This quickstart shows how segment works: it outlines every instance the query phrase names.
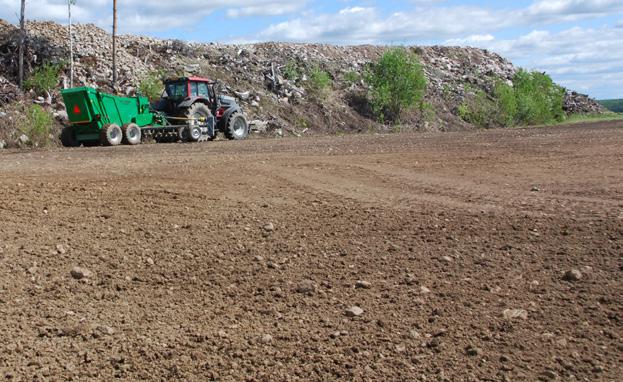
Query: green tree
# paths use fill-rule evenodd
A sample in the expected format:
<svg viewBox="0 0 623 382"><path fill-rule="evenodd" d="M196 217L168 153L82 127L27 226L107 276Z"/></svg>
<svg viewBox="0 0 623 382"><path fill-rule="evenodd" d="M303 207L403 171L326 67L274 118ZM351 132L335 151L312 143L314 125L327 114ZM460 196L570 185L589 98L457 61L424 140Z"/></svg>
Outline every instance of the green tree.
<svg viewBox="0 0 623 382"><path fill-rule="evenodd" d="M151 101L157 100L161 96L164 89L163 82L162 83L163 71L152 71L142 78L139 85L139 91Z"/></svg>
<svg viewBox="0 0 623 382"><path fill-rule="evenodd" d="M565 90L554 83L550 76L544 73L519 70L514 77L511 85L501 81L497 82L492 94L488 94L481 90L472 91L468 85L465 89L469 92L459 110L459 116L466 121L480 127L485 127L544 124L565 120L565 113L563 109Z"/></svg>
<svg viewBox="0 0 623 382"><path fill-rule="evenodd" d="M496 124L503 126L511 126L515 124L515 120L517 113L517 102L513 86L510 85L499 80L496 84L494 92L494 97L497 108L496 119Z"/></svg>
<svg viewBox="0 0 623 382"><path fill-rule="evenodd" d="M371 66L365 76L366 81L370 88L369 97L373 109L380 121L398 122L404 110L415 106L424 99L426 88L426 79L422 67L416 54L408 51L404 48L393 48L385 53L377 63Z"/></svg>
<svg viewBox="0 0 623 382"><path fill-rule="evenodd" d="M517 107L517 112L516 121L522 124L541 124L556 121L562 121L565 115L563 110L565 90L554 83L550 76L544 73L534 71L530 72L521 69L514 77L513 82Z"/></svg>
<svg viewBox="0 0 623 382"><path fill-rule="evenodd" d="M27 89L35 91L38 95L47 95L59 82L59 75L64 66L62 63L56 64L48 63L36 68L25 82L24 84Z"/></svg>

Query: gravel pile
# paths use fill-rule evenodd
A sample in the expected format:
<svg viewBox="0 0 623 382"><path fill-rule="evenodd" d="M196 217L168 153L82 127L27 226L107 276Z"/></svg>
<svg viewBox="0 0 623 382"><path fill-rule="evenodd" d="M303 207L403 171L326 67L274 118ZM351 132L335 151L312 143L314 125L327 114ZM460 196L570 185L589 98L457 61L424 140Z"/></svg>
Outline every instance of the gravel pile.
<svg viewBox="0 0 623 382"><path fill-rule="evenodd" d="M158 70L163 76L188 75L199 75L221 80L227 94L237 97L248 115L255 130L280 135L300 135L314 131L365 131L385 128L370 118L369 107L362 96L367 90L360 79L368 64L377 60L387 48L380 46L335 46L331 45L267 43L248 45L229 45L209 43L189 43L178 40L163 40L142 36L124 35L118 39L118 80L117 93L134 94L140 82L148 74ZM458 117L458 110L465 98L468 88L491 92L499 79L510 81L517 70L511 62L492 52L474 48L430 46L410 48L420 56L428 80L427 101L435 107L435 118L425 118L421 115L405 116L403 124L425 130L451 130L471 127ZM87 85L111 91L111 70L112 39L109 33L91 24L74 27L75 73L74 86ZM51 22L27 22L26 71L30 71L43 63L68 61L68 27ZM0 19L0 76L16 81L18 29ZM319 67L332 77L334 90L328 100L309 92L309 79L306 74L314 67ZM565 101L565 109L570 113L595 113L603 110L596 102L584 95L569 91ZM0 102L8 102L19 98L19 93L6 80L0 79ZM62 109L59 94L53 94L52 107L56 110ZM68 85L68 73L64 73L58 85L59 89ZM294 79L288 68L295 68L297 73Z"/></svg>

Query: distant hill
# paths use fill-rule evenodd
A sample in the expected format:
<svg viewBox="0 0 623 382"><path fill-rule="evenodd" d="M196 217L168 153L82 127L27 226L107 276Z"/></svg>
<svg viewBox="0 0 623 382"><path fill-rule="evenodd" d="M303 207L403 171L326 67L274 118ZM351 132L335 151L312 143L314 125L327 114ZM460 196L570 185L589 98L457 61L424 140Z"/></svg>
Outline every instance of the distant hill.
<svg viewBox="0 0 623 382"><path fill-rule="evenodd" d="M623 113L623 99L616 99L612 100L602 100L598 101L600 104L609 110L619 113Z"/></svg>

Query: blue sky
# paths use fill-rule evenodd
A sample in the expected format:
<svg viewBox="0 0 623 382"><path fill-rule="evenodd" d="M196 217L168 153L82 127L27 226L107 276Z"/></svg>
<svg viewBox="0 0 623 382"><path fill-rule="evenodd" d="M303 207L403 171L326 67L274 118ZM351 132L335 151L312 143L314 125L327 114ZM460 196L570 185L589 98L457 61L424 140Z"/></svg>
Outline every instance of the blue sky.
<svg viewBox="0 0 623 382"><path fill-rule="evenodd" d="M506 1L462 0L190 0L162 1L139 0L118 0L121 32L142 34L162 38L177 38L190 41L243 43L265 41L318 42L351 45L361 44L466 45L490 49L512 60L516 65L548 72L562 85L598 98L623 98L623 0L528 0ZM112 22L112 0L77 1L74 11L77 22L92 23L109 30ZM27 14L29 18L53 20L62 23L66 22L66 0L27 0ZM0 17L16 23L20 0L0 0Z"/></svg>

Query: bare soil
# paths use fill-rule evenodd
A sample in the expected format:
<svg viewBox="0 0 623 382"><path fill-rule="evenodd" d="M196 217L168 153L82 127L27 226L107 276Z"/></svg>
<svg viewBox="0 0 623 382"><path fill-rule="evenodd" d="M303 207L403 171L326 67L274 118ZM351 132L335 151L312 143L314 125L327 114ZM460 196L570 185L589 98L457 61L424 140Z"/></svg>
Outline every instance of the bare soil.
<svg viewBox="0 0 623 382"><path fill-rule="evenodd" d="M33 152L5 152L0 155L0 376L13 381L51 380L86 380L283 381L333 381L620 380L623 373L623 284L623 122L607 122L560 127L424 134L364 135L80 149ZM364 311L356 317L346 311L355 305Z"/></svg>

